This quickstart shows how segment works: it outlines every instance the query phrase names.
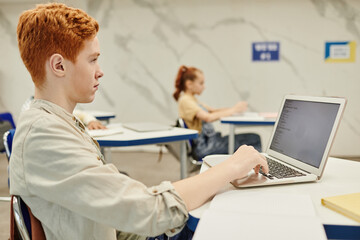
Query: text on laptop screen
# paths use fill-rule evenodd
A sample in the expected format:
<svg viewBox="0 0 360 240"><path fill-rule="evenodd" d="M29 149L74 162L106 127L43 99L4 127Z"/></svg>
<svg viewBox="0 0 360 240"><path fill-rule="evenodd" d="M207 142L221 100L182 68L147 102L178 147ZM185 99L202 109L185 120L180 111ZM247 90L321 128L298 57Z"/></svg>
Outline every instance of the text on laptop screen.
<svg viewBox="0 0 360 240"><path fill-rule="evenodd" d="M294 100L286 100L270 146L270 149L315 167L319 167L333 127L340 105L335 103L328 103Z"/></svg>

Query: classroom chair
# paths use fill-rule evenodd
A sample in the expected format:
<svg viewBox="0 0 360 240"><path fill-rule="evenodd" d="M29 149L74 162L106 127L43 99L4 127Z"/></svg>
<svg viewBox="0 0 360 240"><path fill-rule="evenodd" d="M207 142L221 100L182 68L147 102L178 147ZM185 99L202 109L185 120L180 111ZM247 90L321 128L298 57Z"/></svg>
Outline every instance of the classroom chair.
<svg viewBox="0 0 360 240"><path fill-rule="evenodd" d="M31 240L28 229L30 229L30 227L29 214L27 209L22 203L22 199L18 196L12 196L11 200L10 229L10 240L16 239Z"/></svg>
<svg viewBox="0 0 360 240"><path fill-rule="evenodd" d="M15 132L15 129L11 129L7 131L6 131L2 137L1 139L3 144L8 161L10 160L10 158L12 146L13 137ZM6 201L6 202L10 201L10 197L0 197L0 201ZM9 178L8 176L8 187L10 187L10 183Z"/></svg>
<svg viewBox="0 0 360 240"><path fill-rule="evenodd" d="M203 160L198 158L193 150L193 148L194 144L192 139L191 139L187 141L186 145L188 158L189 158L191 163L195 165L201 165L203 162ZM185 122L182 118L178 118L180 119L177 119L177 122L176 126L183 128L188 128Z"/></svg>
<svg viewBox="0 0 360 240"><path fill-rule="evenodd" d="M11 129L6 132L5 133L3 137L3 142L5 150L6 155L9 163L10 160L11 153L12 149L12 145L13 139L15 133L15 129ZM8 176L8 186L10 189L10 181Z"/></svg>
<svg viewBox="0 0 360 240"><path fill-rule="evenodd" d="M11 153L12 149L12 145L13 139L15 133L15 129L11 129L4 133L3 137L3 141L6 155L8 159L9 162L10 160Z"/></svg>
<svg viewBox="0 0 360 240"><path fill-rule="evenodd" d="M0 153L4 153L5 151L3 140L3 137L4 133L10 129L15 128L15 124L12 115L8 112L3 112L5 113L0 113Z"/></svg>
<svg viewBox="0 0 360 240"><path fill-rule="evenodd" d="M20 196L13 195L11 199L11 203L10 226L10 240L14 240L18 239L25 240L46 240L45 235L41 223L32 213L30 209L21 198Z"/></svg>
<svg viewBox="0 0 360 240"><path fill-rule="evenodd" d="M32 213L30 209L21 198L20 196L11 195L10 230L10 240L20 239L25 240L45 240L45 235L42 226L40 222ZM8 161L10 161L12 151L12 147L13 139L15 133L15 129L11 129L4 134L4 144Z"/></svg>
<svg viewBox="0 0 360 240"><path fill-rule="evenodd" d="M192 140L188 140L187 142L186 140L186 147L187 155L188 159L191 164L188 164L188 172L192 172L196 171L200 169L202 163L202 159L197 159L193 151L193 142ZM171 155L172 154L179 162L180 160L180 142L172 142L165 144L165 146ZM183 119L180 118L176 120L175 127L188 128Z"/></svg>
<svg viewBox="0 0 360 240"><path fill-rule="evenodd" d="M13 119L12 114L8 112L3 112L5 113L0 113L0 120L7 121L9 121L11 124L12 128L15 128L15 123Z"/></svg>

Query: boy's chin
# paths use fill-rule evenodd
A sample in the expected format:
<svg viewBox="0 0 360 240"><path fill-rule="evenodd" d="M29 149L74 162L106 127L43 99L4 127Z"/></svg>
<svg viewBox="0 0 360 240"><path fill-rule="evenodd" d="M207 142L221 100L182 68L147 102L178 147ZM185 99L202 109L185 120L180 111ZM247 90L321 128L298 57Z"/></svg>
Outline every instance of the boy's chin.
<svg viewBox="0 0 360 240"><path fill-rule="evenodd" d="M94 101L95 97L95 96L88 99L84 99L79 101L78 103L85 104L86 103L90 103Z"/></svg>

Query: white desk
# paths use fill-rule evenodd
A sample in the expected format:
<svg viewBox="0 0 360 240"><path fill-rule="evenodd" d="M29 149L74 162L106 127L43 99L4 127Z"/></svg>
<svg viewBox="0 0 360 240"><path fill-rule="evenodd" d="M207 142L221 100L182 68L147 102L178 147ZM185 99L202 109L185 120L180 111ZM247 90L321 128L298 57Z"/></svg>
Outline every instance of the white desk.
<svg viewBox="0 0 360 240"><path fill-rule="evenodd" d="M180 175L181 179L186 178L187 176L187 162L186 145L186 141L192 139L197 138L198 132L195 130L180 128L175 127L169 130L163 131L142 132L138 132L127 129L122 127L121 124L110 124L107 126L109 129L116 128L120 129L122 133L107 136L99 137L95 137L99 144L105 156L106 161L111 159L110 152L106 151L105 148L112 147L136 146L141 145L152 144L156 144L169 142L176 141L181 141L180 148Z"/></svg>
<svg viewBox="0 0 360 240"><path fill-rule="evenodd" d="M222 124L229 124L229 135L228 153L230 154L234 153L234 149L235 141L234 143L235 135L235 126L273 126L275 123L275 118L270 118L258 116L250 115L246 115L244 116L240 115L238 116L233 116L225 117L220 119Z"/></svg>
<svg viewBox="0 0 360 240"><path fill-rule="evenodd" d="M325 197L345 194L357 192L360 192L360 162L353 161L335 158L329 158L321 180L317 182L281 185L265 187L238 189L237 190L245 193L254 192L285 193L305 194L310 195L316 212L322 223L328 225L349 225L360 226L359 223L321 205L321 198ZM190 212L191 216L188 225L190 229L195 229L198 220L201 216L204 210L208 208L211 202L209 201L199 208ZM220 192L232 190L237 189L229 183L226 187L223 188ZM200 172L206 171L208 168L206 164L203 164Z"/></svg>

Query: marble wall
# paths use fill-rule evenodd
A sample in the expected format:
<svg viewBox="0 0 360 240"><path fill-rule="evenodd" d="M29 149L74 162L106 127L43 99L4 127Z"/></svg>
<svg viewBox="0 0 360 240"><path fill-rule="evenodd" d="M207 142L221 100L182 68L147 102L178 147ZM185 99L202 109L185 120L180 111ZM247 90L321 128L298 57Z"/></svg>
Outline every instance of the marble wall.
<svg viewBox="0 0 360 240"><path fill-rule="evenodd" d="M177 104L172 98L175 77L178 67L182 64L196 66L205 72L206 89L199 99L214 107L229 106L240 100L249 101L250 111L277 112L284 95L290 93L312 95L343 96L348 98L348 104L332 150L332 155L360 155L360 72L359 57L352 63L324 63L325 41L351 41L360 42L360 1L356 0L202 0L175 0L171 1L159 0L102 0L84 0L82 1L62 1L70 5L82 8L99 21L100 25L99 38L102 52L99 60L105 75L101 81L101 85L94 103L79 106L84 109L112 111L117 114L117 120L123 122L144 120L173 123L177 117ZM17 117L21 105L33 92L32 82L18 54L16 39L16 28L18 16L23 10L33 7L37 1L27 0L20 1L0 0L0 110L9 110ZM280 60L272 62L252 62L252 42L273 41L280 42ZM357 46L356 55L360 53Z"/></svg>

